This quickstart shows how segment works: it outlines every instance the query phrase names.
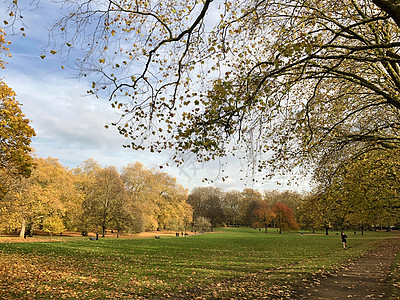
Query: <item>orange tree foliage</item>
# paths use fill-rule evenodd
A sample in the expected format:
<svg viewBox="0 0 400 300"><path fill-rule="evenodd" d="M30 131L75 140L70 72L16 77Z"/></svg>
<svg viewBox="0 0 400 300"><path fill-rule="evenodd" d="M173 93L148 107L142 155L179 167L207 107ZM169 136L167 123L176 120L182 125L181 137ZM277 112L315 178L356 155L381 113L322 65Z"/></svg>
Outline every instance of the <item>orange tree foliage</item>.
<svg viewBox="0 0 400 300"><path fill-rule="evenodd" d="M265 228L265 232L267 232L267 228L271 225L272 221L277 217L275 213L271 207L264 201L260 204L260 207L253 212L256 216L258 220L255 224L258 227L263 227Z"/></svg>
<svg viewBox="0 0 400 300"><path fill-rule="evenodd" d="M275 215L275 219L276 225L279 229L280 234L282 230L295 230L299 229L299 224L295 221L294 217L294 213L292 209L285 205L280 203L275 203L272 210Z"/></svg>

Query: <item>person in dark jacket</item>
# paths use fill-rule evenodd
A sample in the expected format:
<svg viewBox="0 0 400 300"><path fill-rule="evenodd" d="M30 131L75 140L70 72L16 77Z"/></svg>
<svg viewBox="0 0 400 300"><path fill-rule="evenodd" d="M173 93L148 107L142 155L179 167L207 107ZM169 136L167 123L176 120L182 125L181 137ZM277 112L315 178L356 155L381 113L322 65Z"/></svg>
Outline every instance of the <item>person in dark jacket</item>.
<svg viewBox="0 0 400 300"><path fill-rule="evenodd" d="M344 250L345 248L346 250L347 242L347 234L346 236L342 230L341 234L341 238Z"/></svg>

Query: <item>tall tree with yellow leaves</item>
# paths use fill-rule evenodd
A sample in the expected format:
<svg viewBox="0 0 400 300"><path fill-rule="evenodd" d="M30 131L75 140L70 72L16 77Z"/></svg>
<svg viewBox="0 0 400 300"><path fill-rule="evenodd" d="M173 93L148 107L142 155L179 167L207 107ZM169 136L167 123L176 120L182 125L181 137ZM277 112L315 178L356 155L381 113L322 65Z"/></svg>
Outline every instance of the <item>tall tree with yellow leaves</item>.
<svg viewBox="0 0 400 300"><path fill-rule="evenodd" d="M22 112L20 103L16 101L14 91L4 82L0 79L0 169L2 173L6 173L12 176L17 176L21 175L27 178L30 174L32 165L31 149L31 138L36 135L34 129L30 126L29 121ZM9 43L5 39L5 32L0 28L0 68L5 69L5 63L1 56L10 56L8 47ZM5 181L6 177L2 176L0 183L0 199L7 191Z"/></svg>
<svg viewBox="0 0 400 300"><path fill-rule="evenodd" d="M10 191L2 198L2 209L0 212L0 228L5 231L20 228L20 236L24 237L27 228L31 233L33 228L42 229L50 233L60 233L67 227L71 228L71 215L79 203L82 196L74 183L72 172L60 164L57 159L51 158L35 158L33 162L34 166L30 178L25 178L15 179L12 183Z"/></svg>

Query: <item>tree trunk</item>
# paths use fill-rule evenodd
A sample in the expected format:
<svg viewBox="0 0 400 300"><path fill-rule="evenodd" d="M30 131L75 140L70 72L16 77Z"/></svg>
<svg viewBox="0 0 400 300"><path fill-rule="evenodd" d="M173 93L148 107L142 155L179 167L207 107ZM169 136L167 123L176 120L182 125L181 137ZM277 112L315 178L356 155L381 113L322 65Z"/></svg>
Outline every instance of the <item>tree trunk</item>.
<svg viewBox="0 0 400 300"><path fill-rule="evenodd" d="M106 227L104 226L102 226L102 237L106 237L105 236Z"/></svg>
<svg viewBox="0 0 400 300"><path fill-rule="evenodd" d="M267 233L267 228L268 226L266 224L265 229L265 233Z"/></svg>
<svg viewBox="0 0 400 300"><path fill-rule="evenodd" d="M117 229L117 238L119 238L120 233L120 229Z"/></svg>
<svg viewBox="0 0 400 300"><path fill-rule="evenodd" d="M26 229L26 222L25 218L22 222L21 226L20 235L19 234L20 238L24 238L27 236L25 235Z"/></svg>
<svg viewBox="0 0 400 300"><path fill-rule="evenodd" d="M329 227L325 227L325 235L329 235Z"/></svg>

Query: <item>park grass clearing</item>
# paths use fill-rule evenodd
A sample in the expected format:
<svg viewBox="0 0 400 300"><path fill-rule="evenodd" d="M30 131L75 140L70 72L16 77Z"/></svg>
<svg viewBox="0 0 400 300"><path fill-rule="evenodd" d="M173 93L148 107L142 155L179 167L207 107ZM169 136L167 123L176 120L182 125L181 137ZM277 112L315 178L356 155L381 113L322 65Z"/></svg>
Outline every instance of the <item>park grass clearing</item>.
<svg viewBox="0 0 400 300"><path fill-rule="evenodd" d="M194 235L187 237L162 237L158 239L125 239L107 238L92 242L87 238L63 238L56 241L29 243L0 243L0 298L5 299L130 299L193 299L234 298L249 299L279 297L288 297L293 286L332 271L351 260L356 259L377 246L381 240L394 235L389 233L367 233L363 236L359 235L349 235L348 250L342 250L340 239L335 233L329 235L305 233L303 237L298 233L266 233L244 228L226 228L214 233Z"/></svg>

